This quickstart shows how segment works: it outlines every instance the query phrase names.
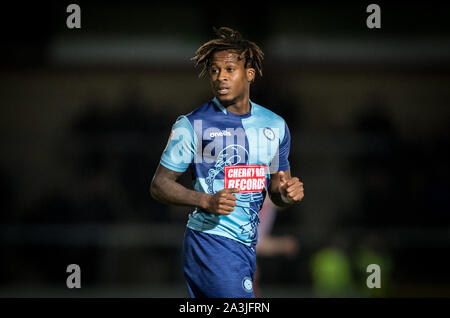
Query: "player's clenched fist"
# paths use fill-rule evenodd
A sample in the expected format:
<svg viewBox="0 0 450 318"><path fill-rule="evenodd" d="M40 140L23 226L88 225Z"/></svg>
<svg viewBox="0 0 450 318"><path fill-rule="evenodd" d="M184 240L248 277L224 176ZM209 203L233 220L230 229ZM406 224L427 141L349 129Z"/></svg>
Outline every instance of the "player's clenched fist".
<svg viewBox="0 0 450 318"><path fill-rule="evenodd" d="M228 188L217 192L213 195L209 195L206 206L208 211L214 214L223 215L229 215L233 211L236 204L236 197L232 194L240 192L240 189L236 188Z"/></svg>
<svg viewBox="0 0 450 318"><path fill-rule="evenodd" d="M281 194L287 201L292 203L297 202L302 200L304 196L304 192L303 183L299 181L300 180L296 177L290 178L292 179L287 179L287 175L283 172L279 172L280 179L279 190Z"/></svg>

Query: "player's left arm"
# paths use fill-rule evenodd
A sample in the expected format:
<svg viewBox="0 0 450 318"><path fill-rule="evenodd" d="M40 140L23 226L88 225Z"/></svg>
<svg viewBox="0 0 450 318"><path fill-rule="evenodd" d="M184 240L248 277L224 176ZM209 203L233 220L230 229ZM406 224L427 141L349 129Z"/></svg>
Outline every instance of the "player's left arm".
<svg viewBox="0 0 450 318"><path fill-rule="evenodd" d="M296 177L292 177L291 174L290 169L278 172L271 174L270 185L269 183L268 193L270 198L274 204L281 207L285 207L289 206L294 203L299 202L303 199L304 195L304 190L303 183Z"/></svg>

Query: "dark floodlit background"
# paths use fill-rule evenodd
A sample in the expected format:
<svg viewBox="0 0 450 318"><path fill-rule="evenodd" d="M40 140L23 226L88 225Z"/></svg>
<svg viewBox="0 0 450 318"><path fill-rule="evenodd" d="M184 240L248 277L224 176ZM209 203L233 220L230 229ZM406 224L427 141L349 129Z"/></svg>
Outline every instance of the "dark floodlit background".
<svg viewBox="0 0 450 318"><path fill-rule="evenodd" d="M300 5L262 2L250 7L216 4L121 2L75 2L81 5L81 30L66 28L66 2L16 6L2 5L0 64L0 206L0 296L25 297L187 297L181 266L181 245L189 208L164 206L150 198L149 186L174 120L212 98L207 81L199 79L190 59L199 45L213 37L212 26L230 26L261 45L265 53L264 74L251 88L251 99L285 117L292 133L291 160L292 172L306 184L304 202L277 213L271 233L275 237L291 237L297 240L296 254L284 255L259 254L258 258L261 297L315 297L319 296L358 297L413 297L450 296L450 198L449 144L450 56L450 9L442 5L407 4L390 5L381 3L381 31L366 28L366 7L369 3ZM376 291L366 288L366 265L372 263L381 265L381 289ZM69 290L66 286L66 266L77 263L81 268L81 290ZM181 182L190 183L187 175Z"/></svg>

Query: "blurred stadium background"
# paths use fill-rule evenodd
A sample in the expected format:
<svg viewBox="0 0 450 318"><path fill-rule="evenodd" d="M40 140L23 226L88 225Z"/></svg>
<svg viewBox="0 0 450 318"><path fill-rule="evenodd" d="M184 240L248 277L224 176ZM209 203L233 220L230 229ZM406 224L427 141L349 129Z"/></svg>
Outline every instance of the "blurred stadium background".
<svg viewBox="0 0 450 318"><path fill-rule="evenodd" d="M261 45L265 53L264 76L253 85L250 98L284 116L292 133L291 157L292 171L305 183L305 202L278 213L271 232L275 236L289 235L298 241L298 253L288 256L258 255L261 297L450 297L449 135L450 95L450 9L442 4L381 4L383 28L371 31L365 25L367 3L337 4L322 2L307 5L258 3L253 6L164 2L158 5L139 1L73 1L81 6L81 30L66 28L66 1L23 5L2 5L0 71L0 196L0 297L186 297L181 264L181 246L188 208L163 206L149 197L149 185L174 120L211 98L208 81L199 79L190 59L200 44L213 37L212 26L230 26ZM367 289L365 266L369 263L381 264L382 290ZM70 291L66 286L66 266L73 263L81 266L82 289ZM190 183L187 175L181 182Z"/></svg>

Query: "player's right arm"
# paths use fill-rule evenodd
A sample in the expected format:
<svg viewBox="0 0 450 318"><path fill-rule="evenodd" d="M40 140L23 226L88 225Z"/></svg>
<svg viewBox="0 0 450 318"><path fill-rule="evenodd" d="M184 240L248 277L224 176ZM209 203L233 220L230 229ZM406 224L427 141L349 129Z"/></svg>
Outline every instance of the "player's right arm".
<svg viewBox="0 0 450 318"><path fill-rule="evenodd" d="M239 189L224 189L214 194L209 194L189 189L180 184L177 180L187 169L192 162L197 151L198 138L191 124L186 116L180 116L172 127L172 131L152 181L150 189L151 196L155 199L165 204L180 205L198 207L211 213L222 215L230 214L233 210L236 203L236 197L231 193L239 192Z"/></svg>
<svg viewBox="0 0 450 318"><path fill-rule="evenodd" d="M183 172L177 172L169 169L160 164L159 164L152 181L150 189L151 196L155 199L163 203L167 204L199 207L214 214L223 215L227 215L232 212L236 203L236 198L232 193L239 192L239 189L224 189L218 192L213 195L189 189L177 182L177 179L181 176Z"/></svg>

